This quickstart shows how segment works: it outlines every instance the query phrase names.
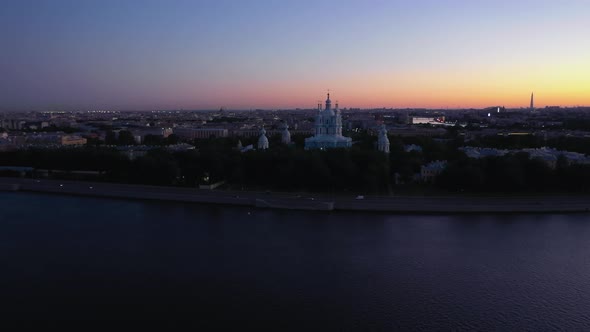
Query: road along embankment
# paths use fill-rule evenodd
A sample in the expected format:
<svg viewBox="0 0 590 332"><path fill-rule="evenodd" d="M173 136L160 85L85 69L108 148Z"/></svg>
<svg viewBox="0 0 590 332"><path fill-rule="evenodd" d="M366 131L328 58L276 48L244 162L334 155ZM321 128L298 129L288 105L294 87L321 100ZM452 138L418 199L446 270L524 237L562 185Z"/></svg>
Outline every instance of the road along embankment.
<svg viewBox="0 0 590 332"><path fill-rule="evenodd" d="M210 204L220 204L246 206L266 208L332 211L334 203L330 200L298 197L292 194L282 193L273 194L257 192L229 191L208 190L193 188L135 185L108 183L86 182L51 180L40 180L5 178L0 178L0 191L16 191L71 195L75 195L112 198L140 199Z"/></svg>
<svg viewBox="0 0 590 332"><path fill-rule="evenodd" d="M170 187L70 181L50 180L38 180L14 178L0 178L0 191L18 191L116 198L139 199L246 206L261 208L325 211L339 210L352 211L369 211L403 213L539 213L590 212L590 196L575 195L521 196L516 197L488 196L424 196L365 196L361 199L346 196L298 195L291 193L278 193L239 191L207 190L192 188Z"/></svg>

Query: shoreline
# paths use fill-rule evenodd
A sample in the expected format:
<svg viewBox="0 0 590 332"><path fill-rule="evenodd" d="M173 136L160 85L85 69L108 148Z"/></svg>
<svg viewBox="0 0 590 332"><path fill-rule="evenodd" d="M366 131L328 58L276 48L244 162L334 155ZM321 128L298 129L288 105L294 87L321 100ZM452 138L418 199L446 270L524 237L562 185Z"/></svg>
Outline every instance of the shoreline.
<svg viewBox="0 0 590 332"><path fill-rule="evenodd" d="M504 197L496 196L375 196L366 195L362 200L351 196L328 196L320 194L305 194L277 192L270 193L245 191L226 191L191 188L93 182L38 179L8 178L0 178L0 191L17 192L31 192L68 195L131 199L152 200L192 203L230 205L260 208L318 211L346 211L433 214L484 213L571 213L590 212L590 196L577 195L511 196Z"/></svg>

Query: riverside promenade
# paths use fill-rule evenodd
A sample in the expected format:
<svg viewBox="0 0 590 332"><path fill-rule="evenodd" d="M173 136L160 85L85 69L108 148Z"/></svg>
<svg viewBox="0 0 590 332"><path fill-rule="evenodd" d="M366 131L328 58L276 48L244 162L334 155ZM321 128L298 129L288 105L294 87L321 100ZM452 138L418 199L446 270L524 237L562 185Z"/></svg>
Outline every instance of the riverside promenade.
<svg viewBox="0 0 590 332"><path fill-rule="evenodd" d="M561 212L590 212L590 196L575 195L571 196L559 195L533 196L364 196L361 200L354 196L338 195L286 193L282 192L271 192L209 190L192 188L119 184L114 183L12 178L0 178L0 191L16 191L115 198L136 199L234 205L261 208L270 208L327 211L339 210L358 211L375 211L401 213L538 213Z"/></svg>

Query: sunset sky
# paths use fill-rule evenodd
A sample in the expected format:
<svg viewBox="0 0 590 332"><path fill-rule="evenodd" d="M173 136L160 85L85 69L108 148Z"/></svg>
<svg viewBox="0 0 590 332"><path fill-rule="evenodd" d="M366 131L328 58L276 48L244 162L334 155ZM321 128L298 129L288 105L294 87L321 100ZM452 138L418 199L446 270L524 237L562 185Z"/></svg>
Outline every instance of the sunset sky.
<svg viewBox="0 0 590 332"><path fill-rule="evenodd" d="M496 105L527 107L531 91L535 93L536 106L555 105L590 105L590 1L509 0L406 0L360 0L356 1L288 0L185 0L0 0L0 110L191 109L312 108L330 90L342 107L482 107Z"/></svg>

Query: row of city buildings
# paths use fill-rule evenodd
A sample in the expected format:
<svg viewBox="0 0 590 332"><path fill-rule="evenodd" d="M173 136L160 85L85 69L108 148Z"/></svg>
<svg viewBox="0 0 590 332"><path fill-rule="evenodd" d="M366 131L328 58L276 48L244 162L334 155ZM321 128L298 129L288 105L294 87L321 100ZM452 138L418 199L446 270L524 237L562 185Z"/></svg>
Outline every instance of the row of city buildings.
<svg viewBox="0 0 590 332"><path fill-rule="evenodd" d="M565 109L555 108L525 112L496 106L479 110L376 109L368 110L340 109L338 103L333 106L329 93L324 103L318 103L317 108L304 110L261 110L246 112L221 110L205 112L176 111L122 112L101 111L93 112L38 112L3 114L0 120L0 150L31 147L83 146L91 139L106 140L107 131L117 133L124 130L130 132L136 145L118 148L132 159L141 155L152 148L143 144L147 136L168 137L174 133L181 141L188 142L215 137L222 138L232 137L239 141L238 148L244 152L256 149L263 150L271 148L269 138L272 134L280 136L282 144L291 145L291 135L307 136L304 143L305 150L340 148L350 148L353 143L351 138L344 135L345 131L366 130L376 136L376 149L384 153L389 153L390 147L389 136L415 136L444 137L452 128L468 142L485 136L540 135L545 139L562 136L573 137L590 137L590 130L566 127L566 122L581 123L588 118L588 109L582 108ZM561 155L573 163L590 163L589 159L583 154L546 148L538 149L525 149L517 151L477 148L467 146L461 149L470 157L498 156L516 152L526 152L533 158L539 158L553 168ZM420 174L421 181L430 182L447 166L444 160L423 165ZM256 138L256 143L243 147L240 140ZM171 148L180 149L194 149L191 144L181 144ZM420 146L406 146L406 152L421 150ZM60 128L69 128L68 133L60 132Z"/></svg>

